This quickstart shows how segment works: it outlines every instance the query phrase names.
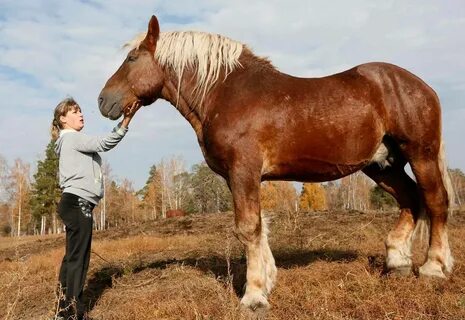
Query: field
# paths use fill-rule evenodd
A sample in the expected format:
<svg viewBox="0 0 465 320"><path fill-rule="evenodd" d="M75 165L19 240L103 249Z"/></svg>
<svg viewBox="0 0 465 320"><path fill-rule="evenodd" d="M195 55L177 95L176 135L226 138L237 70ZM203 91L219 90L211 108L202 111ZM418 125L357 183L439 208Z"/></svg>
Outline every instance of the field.
<svg viewBox="0 0 465 320"><path fill-rule="evenodd" d="M385 274L383 268L385 235L397 218L395 213L320 212L291 217L272 213L270 242L278 269L278 283L269 298L272 307L263 317L267 319L465 319L465 232L464 228L465 212L457 213L450 219L450 233L451 245L456 261L454 273L446 281L418 278L417 270L424 257L425 246L416 245L414 259L415 267L414 274L405 278ZM92 319L140 319L246 319L252 315L241 312L238 307L245 280L245 259L242 247L232 233L233 213L225 213L167 219L95 233L86 291L87 301ZM64 249L64 234L42 237L0 238L0 319L54 319L55 289L58 270Z"/></svg>

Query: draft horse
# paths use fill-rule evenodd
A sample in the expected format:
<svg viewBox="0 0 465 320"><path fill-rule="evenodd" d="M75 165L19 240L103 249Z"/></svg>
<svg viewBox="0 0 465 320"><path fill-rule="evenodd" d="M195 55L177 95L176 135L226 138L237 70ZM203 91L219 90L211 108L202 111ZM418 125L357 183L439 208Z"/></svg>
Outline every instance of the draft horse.
<svg viewBox="0 0 465 320"><path fill-rule="evenodd" d="M430 223L429 247L426 260L419 270L419 274L443 278L452 271L453 261L449 246L446 226L449 202L446 179L447 175L441 136L441 115L439 99L433 90L419 78L398 66L385 63L367 63L340 73L320 78L299 78L280 72L266 59L255 56L247 46L220 35L197 32L160 32L157 18L152 16L147 31L127 44L130 51L121 66L105 85L98 99L101 114L113 120L120 118L124 109L134 104L150 105L159 98L170 101L193 127L207 164L226 180L234 198L235 221L235 233L245 247L247 258L247 281L241 304L252 309L268 307L267 297L275 282L277 270L268 242L266 226L261 216L259 197L261 180L292 180L306 182L319 182L337 179L361 170L395 198L400 206L400 218L389 234L385 243L387 252L386 265L389 270L405 273L412 269L411 249L414 230L423 217ZM403 169L408 162L417 181L409 177Z"/></svg>

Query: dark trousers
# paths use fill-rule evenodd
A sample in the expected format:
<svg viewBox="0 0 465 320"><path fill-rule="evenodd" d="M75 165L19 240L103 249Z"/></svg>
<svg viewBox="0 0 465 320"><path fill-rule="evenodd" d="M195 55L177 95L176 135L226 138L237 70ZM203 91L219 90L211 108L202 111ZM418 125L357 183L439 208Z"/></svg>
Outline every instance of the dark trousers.
<svg viewBox="0 0 465 320"><path fill-rule="evenodd" d="M66 251L62 261L59 277L59 281L61 286L62 299L60 301L60 308L63 314L77 314L79 318L85 314L85 306L82 299L83 289L90 259L92 232L93 221L92 212L94 204L83 199L76 195L68 193L63 193L58 208L59 215L66 227Z"/></svg>

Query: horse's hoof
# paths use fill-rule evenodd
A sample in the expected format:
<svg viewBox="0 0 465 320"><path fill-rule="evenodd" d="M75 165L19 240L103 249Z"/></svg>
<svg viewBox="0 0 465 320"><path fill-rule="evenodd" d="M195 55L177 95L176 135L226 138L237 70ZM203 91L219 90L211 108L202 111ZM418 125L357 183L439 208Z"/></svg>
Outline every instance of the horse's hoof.
<svg viewBox="0 0 465 320"><path fill-rule="evenodd" d="M258 293L246 293L242 299L241 300L241 307L244 311L244 309L254 312L263 312L268 310L270 306L265 296L261 293L256 292Z"/></svg>
<svg viewBox="0 0 465 320"><path fill-rule="evenodd" d="M420 277L428 277L445 279L446 277L442 269L442 267L438 262L434 261L427 261L424 265L419 268L419 273Z"/></svg>
<svg viewBox="0 0 465 320"><path fill-rule="evenodd" d="M390 274L395 276L404 277L410 276L412 274L412 270L411 266L402 266L404 267L399 267L391 269L389 271Z"/></svg>

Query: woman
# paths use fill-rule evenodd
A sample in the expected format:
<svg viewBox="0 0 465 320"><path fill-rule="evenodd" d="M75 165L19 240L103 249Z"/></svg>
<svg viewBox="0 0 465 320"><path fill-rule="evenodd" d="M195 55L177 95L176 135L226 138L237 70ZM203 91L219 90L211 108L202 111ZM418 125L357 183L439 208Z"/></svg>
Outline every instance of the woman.
<svg viewBox="0 0 465 320"><path fill-rule="evenodd" d="M98 152L104 152L113 148L120 142L127 132L130 121L140 106L135 104L125 110L123 119L106 137L93 137L80 133L84 126L84 122L80 107L72 98L66 98L58 104L55 110L51 130L52 138L56 140L55 150L59 157L59 166L60 186L63 192L58 207L58 213L66 227L66 251L60 269L59 280L61 288L60 293L60 316L66 318L72 315L83 320L85 313L85 308L82 298L83 289L90 258L91 242L93 221L92 211L103 195L103 182L101 168L101 159Z"/></svg>

